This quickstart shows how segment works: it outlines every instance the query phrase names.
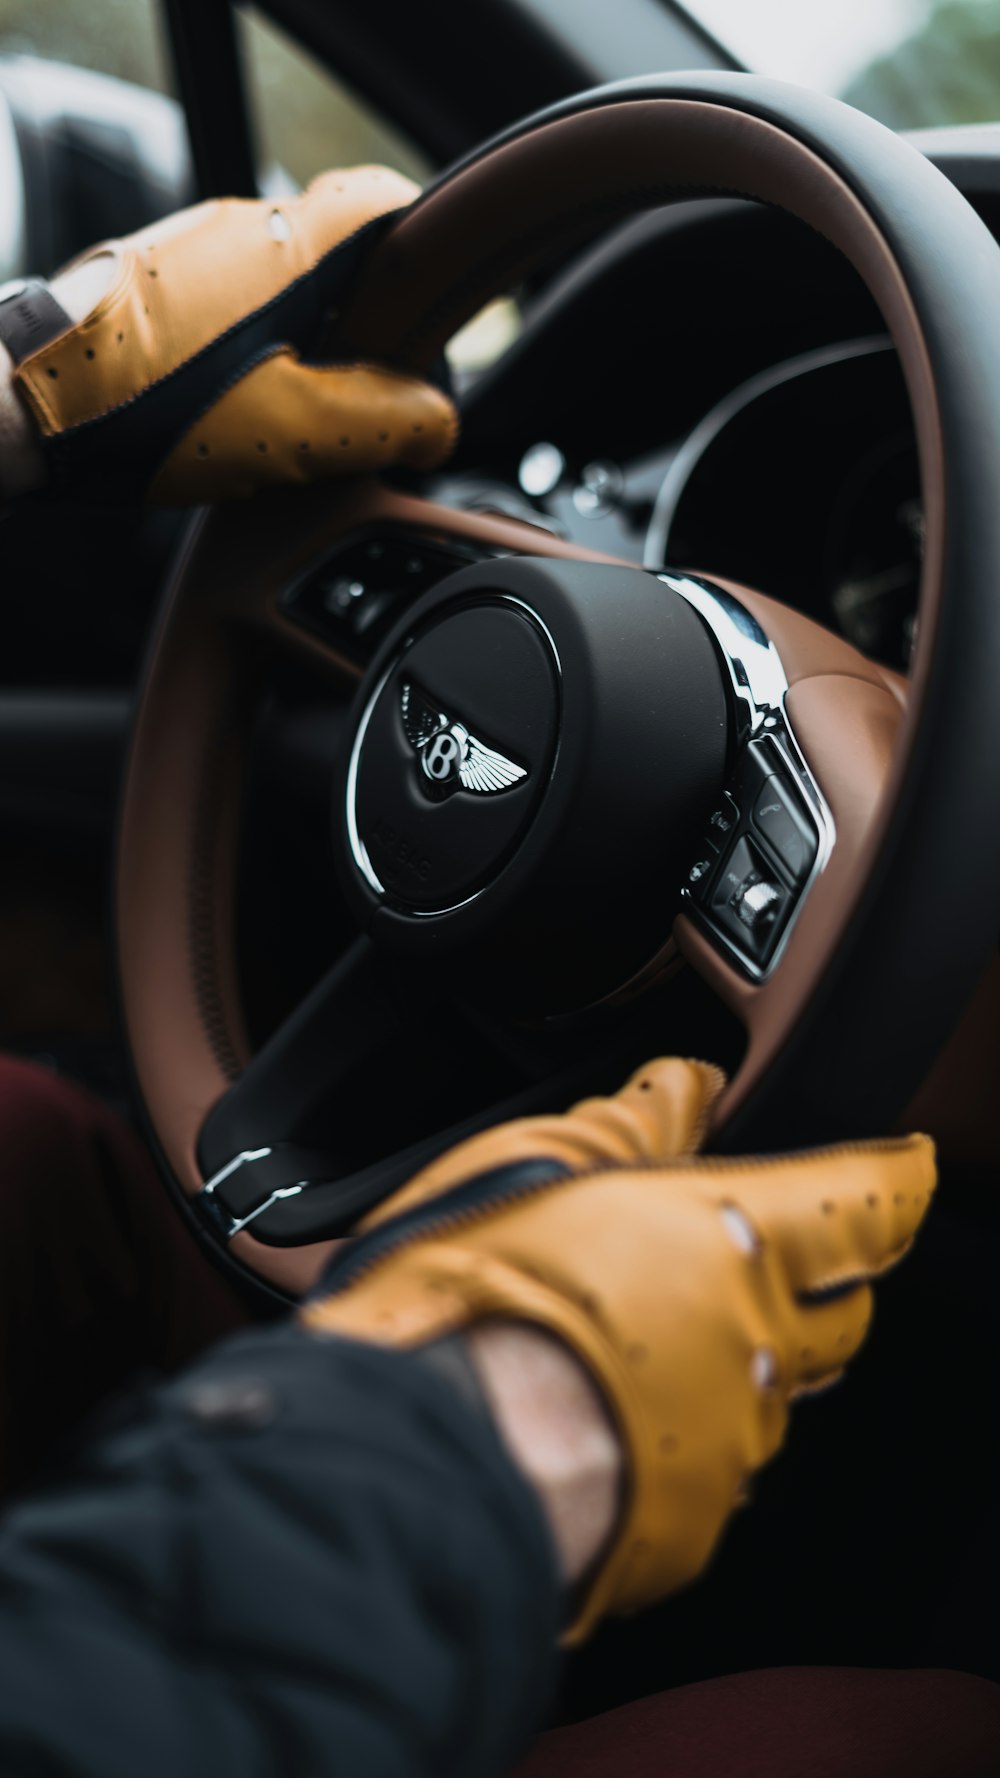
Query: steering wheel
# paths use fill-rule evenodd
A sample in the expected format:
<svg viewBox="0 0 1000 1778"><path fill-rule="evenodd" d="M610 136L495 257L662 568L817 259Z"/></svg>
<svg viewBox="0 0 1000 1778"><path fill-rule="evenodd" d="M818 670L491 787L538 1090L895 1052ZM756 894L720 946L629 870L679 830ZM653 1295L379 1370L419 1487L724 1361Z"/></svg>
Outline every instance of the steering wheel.
<svg viewBox="0 0 1000 1778"><path fill-rule="evenodd" d="M697 979L742 1027L743 1044L711 1136L721 1148L870 1135L896 1117L957 1020L995 941L1000 895L1000 445L1000 251L957 190L910 146L841 103L755 77L710 74L627 82L585 94L516 126L451 169L402 214L370 254L338 325L341 351L426 373L454 332L487 300L631 212L690 196L735 195L778 207L821 233L853 264L881 311L905 373L918 445L926 528L915 661L905 682L767 594L677 571L660 575L586 551L516 519L454 510L372 479L281 494L205 515L175 575L141 692L123 806L118 873L118 960L128 1042L155 1145L206 1238L273 1289L296 1293L316 1277L333 1240L431 1154L484 1124L611 1086L651 1049L684 1046L682 981ZM344 887L363 936L254 1057L243 1032L234 938L241 797L251 720L273 672L292 657L319 676L331 701L354 695L348 758L331 791ZM386 1156L379 1124L396 1078L379 1050L402 993L414 1067L440 1029L523 1066L517 1091ZM311 571L402 547L438 565L364 672L307 610ZM664 352L684 348L669 335L670 287L664 287ZM319 1107L334 1134L314 1140Z"/></svg>

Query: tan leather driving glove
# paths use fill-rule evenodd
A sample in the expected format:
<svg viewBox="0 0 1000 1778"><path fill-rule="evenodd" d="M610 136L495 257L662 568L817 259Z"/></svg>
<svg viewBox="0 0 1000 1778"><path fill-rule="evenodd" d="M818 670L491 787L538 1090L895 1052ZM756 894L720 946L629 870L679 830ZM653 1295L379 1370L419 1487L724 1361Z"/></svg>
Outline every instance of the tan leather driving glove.
<svg viewBox="0 0 1000 1778"><path fill-rule="evenodd" d="M409 1348L497 1317L537 1324L564 1341L596 1380L621 1435L629 1483L616 1534L591 1581L569 1640L579 1640L604 1613L639 1609L691 1580L706 1563L750 1476L782 1443L791 1399L834 1381L865 1337L873 1307L869 1281L904 1255L927 1209L936 1181L933 1144L922 1136L746 1160L697 1156L712 1104L723 1083L718 1071L690 1061L660 1060L642 1069L614 1099L584 1101L564 1117L523 1120L476 1137L434 1164L368 1219L301 1315L314 1330Z"/></svg>
<svg viewBox="0 0 1000 1778"><path fill-rule="evenodd" d="M425 382L376 366L322 361L322 340L360 256L394 212L413 201L418 187L387 168L364 167L321 175L298 198L208 201L129 237L92 250L114 256L111 286L86 319L19 363L15 382L37 422L51 482L87 494L141 495L164 504L201 503L250 494L260 487L401 465L426 471L444 460L454 441L458 423L450 398Z"/></svg>

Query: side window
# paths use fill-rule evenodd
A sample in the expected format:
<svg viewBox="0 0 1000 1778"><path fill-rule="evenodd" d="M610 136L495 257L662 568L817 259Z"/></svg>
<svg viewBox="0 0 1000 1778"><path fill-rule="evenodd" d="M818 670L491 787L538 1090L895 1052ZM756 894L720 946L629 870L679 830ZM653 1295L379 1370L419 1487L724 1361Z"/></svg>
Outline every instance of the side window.
<svg viewBox="0 0 1000 1778"><path fill-rule="evenodd" d="M257 8L251 6L239 14L246 76L257 141L259 176L266 185L279 169L301 186L327 168L377 161L390 165L423 185L431 173L429 163L410 141Z"/></svg>
<svg viewBox="0 0 1000 1778"><path fill-rule="evenodd" d="M170 96L170 65L154 0L0 0L0 279L28 271L49 273L96 239L127 232L191 200L194 191L187 134L181 109Z"/></svg>
<svg viewBox="0 0 1000 1778"><path fill-rule="evenodd" d="M0 282L28 270L50 273L94 240L125 233L194 199L196 194L183 115L172 97L172 65L158 0L0 0ZM434 170L414 142L278 26L259 6L235 9L261 182L272 190L284 180L300 187L329 166L384 161L424 185ZM492 361L519 329L518 308L509 300L492 305L454 340L449 354L459 374L472 374Z"/></svg>
<svg viewBox="0 0 1000 1778"><path fill-rule="evenodd" d="M170 90L169 66L161 33L158 0L65 0L0 0L0 59L24 55L48 58L71 67L110 75L164 92Z"/></svg>
<svg viewBox="0 0 1000 1778"><path fill-rule="evenodd" d="M245 70L257 140L259 175L265 184L285 174L302 186L325 168L377 161L391 166L424 185L433 170L418 148L386 119L253 6L241 13ZM448 352L457 373L471 374L489 364L518 332L519 318L515 304L508 299L493 303L456 336Z"/></svg>

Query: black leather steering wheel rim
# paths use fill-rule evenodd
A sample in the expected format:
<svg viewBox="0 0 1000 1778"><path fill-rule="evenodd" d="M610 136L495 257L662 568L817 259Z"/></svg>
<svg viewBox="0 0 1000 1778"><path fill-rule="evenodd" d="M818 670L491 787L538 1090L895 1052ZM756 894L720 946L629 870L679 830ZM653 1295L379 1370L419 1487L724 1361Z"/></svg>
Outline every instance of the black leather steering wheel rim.
<svg viewBox="0 0 1000 1778"><path fill-rule="evenodd" d="M512 150L529 164L550 129L596 118L611 149L620 131L630 153L645 148L647 123L681 141L696 124L710 162L720 135L718 190L760 197L751 178L741 191L741 147L773 183L786 163L843 190L829 210L832 239L849 213L879 265L916 408L929 520L924 599L909 718L879 845L815 990L762 1080L719 1134L719 1146L732 1147L824 1140L881 1131L917 1084L955 1023L995 941L1000 891L1000 832L985 819L1000 794L1000 708L993 692L1000 637L1000 380L992 333L1000 306L1000 250L959 194L917 151L839 103L750 76L686 76L600 89L526 121L443 176L383 237L365 269L343 321L342 349L420 369L469 310L553 244L551 228L520 258L503 232L512 219L490 205L492 171ZM197 1141L206 1113L237 1077L246 1053L233 1017L233 958L214 869L218 825L233 829L235 795L204 796L207 749L237 744L227 712L242 694L232 648L236 583L272 624L279 585L265 586L266 571L307 563L334 529L364 508L364 492L315 490L260 501L251 513L213 513L181 572L144 688L125 798L119 865L120 960L125 1016L138 1081L161 1151L189 1197L203 1188ZM676 165L586 206L588 225L707 185ZM456 224L452 200L471 180L498 246L490 266ZM245 1230L236 1237L244 1263L285 1285L305 1274L258 1263L258 1242ZM185 732L171 749L169 731L185 698ZM433 247L443 227L452 258L440 264ZM228 604L211 602L228 575ZM976 858L955 878L972 842ZM560 178L580 173L571 156Z"/></svg>

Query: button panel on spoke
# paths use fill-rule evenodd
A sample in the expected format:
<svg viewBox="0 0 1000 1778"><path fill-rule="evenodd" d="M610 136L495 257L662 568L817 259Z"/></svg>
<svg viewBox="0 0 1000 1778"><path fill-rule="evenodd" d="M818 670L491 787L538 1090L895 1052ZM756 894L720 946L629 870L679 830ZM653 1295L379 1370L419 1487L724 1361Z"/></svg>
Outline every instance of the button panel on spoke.
<svg viewBox="0 0 1000 1778"><path fill-rule="evenodd" d="M685 901L751 975L765 974L809 883L818 859L820 839L815 815L803 788L795 783L793 764L772 738L755 739L743 748L726 792L707 819L701 842L686 876Z"/></svg>

